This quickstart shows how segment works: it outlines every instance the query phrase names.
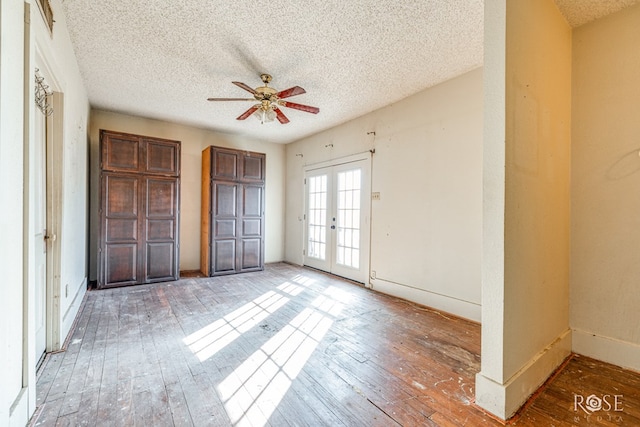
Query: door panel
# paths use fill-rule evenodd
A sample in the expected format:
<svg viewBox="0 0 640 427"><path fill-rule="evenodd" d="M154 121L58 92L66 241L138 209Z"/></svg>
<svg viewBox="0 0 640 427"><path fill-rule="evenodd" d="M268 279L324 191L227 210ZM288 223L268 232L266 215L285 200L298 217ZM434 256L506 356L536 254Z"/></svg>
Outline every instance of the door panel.
<svg viewBox="0 0 640 427"><path fill-rule="evenodd" d="M226 217L236 217L237 213L237 187L235 184L219 183L214 183L214 211L217 218Z"/></svg>
<svg viewBox="0 0 640 427"><path fill-rule="evenodd" d="M326 271L331 271L331 261L328 255L328 244L330 224L329 217L331 207L328 205L331 174L331 169L321 169L307 173L307 212L306 216L307 222L307 246L306 251L305 264Z"/></svg>
<svg viewBox="0 0 640 427"><path fill-rule="evenodd" d="M147 222L147 241L155 241L168 240L173 241L175 238L175 223L173 219L148 219Z"/></svg>
<svg viewBox="0 0 640 427"><path fill-rule="evenodd" d="M248 185L244 187L243 214L244 218L251 217L260 217L262 213L262 198L263 188L256 186L248 186Z"/></svg>
<svg viewBox="0 0 640 427"><path fill-rule="evenodd" d="M106 237L105 235L106 242L115 242L125 240L137 240L138 236L138 222L137 218L133 219L129 218L107 218L106 223Z"/></svg>
<svg viewBox="0 0 640 427"><path fill-rule="evenodd" d="M175 264L175 246L173 242L162 242L158 243L152 242L147 242L146 253L147 259L145 264L147 269L146 276L147 282L166 280L175 280L176 273Z"/></svg>
<svg viewBox="0 0 640 427"><path fill-rule="evenodd" d="M243 236L248 237L252 236L255 237L260 237L262 234L261 219L243 219L243 227L242 231Z"/></svg>
<svg viewBox="0 0 640 427"><path fill-rule="evenodd" d="M179 275L177 261L178 246L177 235L177 215L176 211L178 204L178 181L174 178L152 178L144 177L139 179L144 183L144 198L145 204L141 210L145 215L146 234L144 243L146 258L143 265L146 270L144 274L145 282L168 280L177 280Z"/></svg>
<svg viewBox="0 0 640 427"><path fill-rule="evenodd" d="M145 140L146 148L146 167L144 172L148 173L168 175L178 176L179 172L180 146L175 144L174 142L168 142L149 140Z"/></svg>
<svg viewBox="0 0 640 427"><path fill-rule="evenodd" d="M137 243L119 243L115 244L110 244L106 245L105 252L105 286L119 286L136 283L138 280L137 270L138 272L138 258Z"/></svg>
<svg viewBox="0 0 640 427"><path fill-rule="evenodd" d="M219 273L232 272L236 270L236 239L227 239L225 240L216 240L214 243L215 247L213 253L214 253L213 268L213 274Z"/></svg>
<svg viewBox="0 0 640 427"><path fill-rule="evenodd" d="M176 182L172 179L151 178L146 180L146 205L144 210L149 218L158 217L174 218L175 212L177 191Z"/></svg>
<svg viewBox="0 0 640 427"><path fill-rule="evenodd" d="M216 219L215 224L215 235L219 238L236 238L236 219Z"/></svg>
<svg viewBox="0 0 640 427"><path fill-rule="evenodd" d="M212 178L215 180L237 180L238 174L239 153L233 150L215 149L213 153L214 158L213 161L214 165Z"/></svg>
<svg viewBox="0 0 640 427"><path fill-rule="evenodd" d="M105 183L104 189L106 196L106 211L107 219L117 217L128 217L133 219L137 219L138 211L138 179L135 177L124 177L111 174L107 174L104 179Z"/></svg>
<svg viewBox="0 0 640 427"><path fill-rule="evenodd" d="M242 179L245 181L257 181L264 182L264 156L256 157L252 157L249 153L243 157Z"/></svg>
<svg viewBox="0 0 640 427"><path fill-rule="evenodd" d="M139 192L138 179L131 176L121 176L111 173L103 174L102 191L105 198L104 215L102 235L104 240L103 245L104 254L102 258L102 271L105 286L118 286L136 283L138 279L138 247L139 225L138 215L139 207Z"/></svg>
<svg viewBox="0 0 640 427"><path fill-rule="evenodd" d="M211 263L212 267L212 274L224 274L236 271L236 244L238 221L239 204L238 193L238 185L231 183L219 183L213 183L213 199L214 203L213 212L215 213L213 221L214 225L213 241L214 249L212 253L213 258Z"/></svg>
<svg viewBox="0 0 640 427"><path fill-rule="evenodd" d="M370 160L366 159L310 170L306 174L306 245L304 263L312 267L361 282L366 283L368 276L370 194L369 185L369 174Z"/></svg>
<svg viewBox="0 0 640 427"><path fill-rule="evenodd" d="M103 134L103 140L101 158L103 169L114 171L133 172L137 172L140 168L140 142L137 137L125 135L117 135Z"/></svg>
<svg viewBox="0 0 640 427"><path fill-rule="evenodd" d="M242 244L242 257L241 270L245 271L246 270L259 268L261 265L261 239L243 239Z"/></svg>
<svg viewBox="0 0 640 427"><path fill-rule="evenodd" d="M242 221L239 236L241 240L240 263L240 271L258 270L263 268L263 240L262 236L264 216L264 187L261 185L243 185L242 210Z"/></svg>

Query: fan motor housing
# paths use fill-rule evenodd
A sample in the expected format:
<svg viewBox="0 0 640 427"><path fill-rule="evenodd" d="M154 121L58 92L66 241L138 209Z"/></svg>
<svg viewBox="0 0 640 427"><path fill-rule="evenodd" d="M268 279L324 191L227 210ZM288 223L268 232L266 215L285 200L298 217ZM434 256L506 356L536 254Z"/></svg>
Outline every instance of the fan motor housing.
<svg viewBox="0 0 640 427"><path fill-rule="evenodd" d="M270 99L272 99L270 98L278 92L274 89L266 86L262 86L255 89L256 93L254 96L257 100Z"/></svg>

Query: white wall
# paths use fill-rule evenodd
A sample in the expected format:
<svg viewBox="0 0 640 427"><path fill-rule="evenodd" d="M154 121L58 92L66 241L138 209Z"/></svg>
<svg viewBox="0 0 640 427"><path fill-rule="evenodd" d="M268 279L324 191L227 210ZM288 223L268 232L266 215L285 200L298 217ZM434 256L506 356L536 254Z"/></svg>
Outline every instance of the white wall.
<svg viewBox="0 0 640 427"><path fill-rule="evenodd" d="M485 2L485 69L488 79L486 87L487 101L491 106L485 117L485 211L483 267L482 365L476 381L476 400L479 405L503 419L510 417L571 352L569 317L571 107L571 29L552 0L514 2L506 1ZM495 171L504 168L504 181L500 181L501 172Z"/></svg>
<svg viewBox="0 0 640 427"><path fill-rule="evenodd" d="M235 136L162 121L98 110L93 110L91 116L91 152L90 156L91 182L90 235L90 254L91 280L97 279L97 254L99 230L99 133L100 129L150 136L181 141L180 248L180 271L200 270L200 246L201 162L202 150L211 145L266 153L265 244L265 263L282 261L284 257L284 151L283 145L250 140Z"/></svg>
<svg viewBox="0 0 640 427"><path fill-rule="evenodd" d="M640 206L640 121L637 116L640 109L640 81L637 76L640 65L640 4L575 29L573 39L573 100L572 207L571 318L575 352L633 369L640 370Z"/></svg>
<svg viewBox="0 0 640 427"><path fill-rule="evenodd" d="M57 285L49 289L49 300L54 308L49 310L48 322L52 331L48 337L47 350L57 350L69 331L86 287L86 133L88 103L58 1L51 1L56 22L53 35L46 29L37 6L17 0L8 0L0 3L0 136L0 196L5 204L0 223L0 268L3 273L3 291L0 300L0 341L3 347L0 353L0 425L25 425L35 409L35 259L35 247L42 247L43 241L34 241L33 180L32 160L37 146L32 139L33 127L30 120L37 113L34 104L34 70L37 65L47 78L47 83L66 100L63 108L54 113L59 131L59 165L63 174L59 179L69 181L69 186L60 189L60 196L56 203L62 215L60 219L62 226L58 231L58 269L61 273ZM60 283L69 284L69 291L61 295ZM24 12L31 5L30 15Z"/></svg>
<svg viewBox="0 0 640 427"><path fill-rule="evenodd" d="M0 299L0 341L3 347L0 356L0 425L9 425L11 417L17 422L24 422L27 415L26 403L20 404L16 413L11 414L10 409L15 402L26 401L26 397L19 399L23 384L23 365L24 353L23 340L26 336L23 306L25 295L25 275L22 270L25 259L23 240L23 231L25 223L23 219L23 175L24 125L23 118L24 102L23 98L24 82L23 44L24 40L24 7L22 1L1 1L0 6L0 113L0 199L5 207L0 217L0 270L3 278L2 295Z"/></svg>
<svg viewBox="0 0 640 427"><path fill-rule="evenodd" d="M377 279L371 280L372 288L479 321L480 313L481 219L482 205L482 68L470 72L342 125L287 145L286 154L287 160L286 261L302 265L304 199L303 166L375 149L372 160L372 192L380 192L380 200L372 200L371 221L371 270L375 271Z"/></svg>
<svg viewBox="0 0 640 427"><path fill-rule="evenodd" d="M58 206L58 229L48 231L56 234L57 264L59 275L54 281L55 287L52 291L59 304L55 311L57 316L48 350L58 350L63 343L73 323L83 298L88 283L87 250L88 167L87 163L89 107L88 99L66 26L60 0L51 2L55 21L52 36L45 24L38 6L34 3L31 10L32 46L32 68L38 67L46 82L61 100L53 114L54 151L57 180L54 184L57 188L53 202Z"/></svg>

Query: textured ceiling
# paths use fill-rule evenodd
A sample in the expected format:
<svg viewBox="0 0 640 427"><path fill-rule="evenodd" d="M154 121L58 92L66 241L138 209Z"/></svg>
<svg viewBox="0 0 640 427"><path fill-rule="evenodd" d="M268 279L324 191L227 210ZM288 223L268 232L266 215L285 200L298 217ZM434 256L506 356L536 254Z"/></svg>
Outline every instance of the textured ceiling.
<svg viewBox="0 0 640 427"><path fill-rule="evenodd" d="M334 126L394 102L481 65L483 58L483 0L310 0L302 2L287 0L171 0L105 0L88 3L82 0L64 0L63 9L91 105L96 108L173 121L274 142L286 143ZM289 101L320 107L318 115L283 108L291 123L283 125L277 122L262 124L252 116L242 122L234 119L251 106L251 102L207 102L207 97L246 97L251 95L230 82L239 80L254 88L261 85L260 72L273 75L271 86L279 90L298 85L307 90L306 94L293 97Z"/></svg>
<svg viewBox="0 0 640 427"><path fill-rule="evenodd" d="M197 126L220 132L280 143L287 143L358 117L482 65L483 59L483 0L310 0L302 2L287 0L104 0L88 3L82 0L62 0L64 14L92 107ZM238 80L254 88L261 85L260 73L273 75L272 87L282 90L299 84L308 92L288 99L293 102L320 107L318 115L283 108L291 123L283 125L277 122L262 124L252 116L242 122L234 119L254 104L248 101L208 102L207 97L250 97L249 93L230 83ZM555 0L573 27L618 10L639 0Z"/></svg>
<svg viewBox="0 0 640 427"><path fill-rule="evenodd" d="M638 3L640 0L555 0L559 10L561 11L570 25L574 28L610 14L618 11L624 8Z"/></svg>

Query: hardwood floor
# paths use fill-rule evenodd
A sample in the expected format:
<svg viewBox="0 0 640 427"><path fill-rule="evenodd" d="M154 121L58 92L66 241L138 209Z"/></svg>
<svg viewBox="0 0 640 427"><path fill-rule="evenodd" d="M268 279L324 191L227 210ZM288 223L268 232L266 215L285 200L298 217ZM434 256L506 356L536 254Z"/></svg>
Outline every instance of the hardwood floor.
<svg viewBox="0 0 640 427"><path fill-rule="evenodd" d="M37 382L37 410L31 424L46 426L98 425L103 426L225 426L230 425L269 426L496 426L503 425L473 406L475 376L480 366L480 326L474 323L368 290L360 286L315 271L278 263L261 272L213 278L187 278L173 282L89 292L66 351L47 356ZM640 375L582 357L575 357L512 424L525 426L566 425L640 425ZM623 394L619 419L596 420L574 410L574 393L584 395Z"/></svg>

